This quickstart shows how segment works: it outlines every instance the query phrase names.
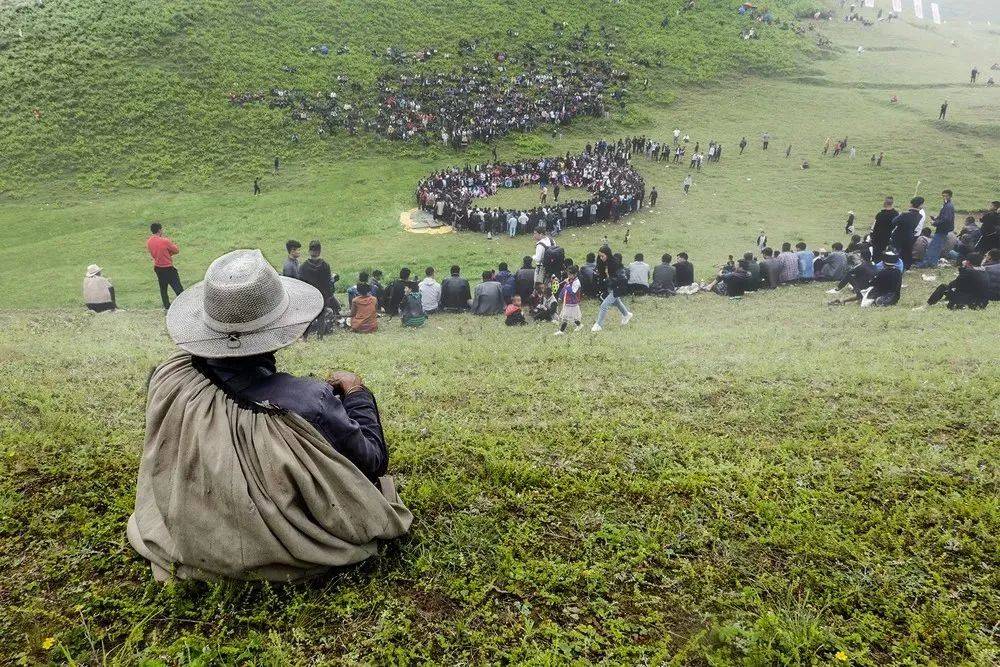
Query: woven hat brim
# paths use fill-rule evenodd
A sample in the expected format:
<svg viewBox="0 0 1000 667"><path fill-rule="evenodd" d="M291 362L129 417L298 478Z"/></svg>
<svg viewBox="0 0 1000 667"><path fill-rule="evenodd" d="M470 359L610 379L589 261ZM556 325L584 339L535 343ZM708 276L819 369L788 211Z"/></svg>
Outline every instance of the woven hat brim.
<svg viewBox="0 0 1000 667"><path fill-rule="evenodd" d="M167 330L174 342L182 349L194 355L207 358L222 358L245 357L274 351L292 344L303 334L310 324L320 313L324 306L322 294L314 287L297 279L279 276L288 294L288 307L275 321L258 331L242 333L235 342L228 335L209 328L203 319L204 281L191 286L177 296L167 313Z"/></svg>

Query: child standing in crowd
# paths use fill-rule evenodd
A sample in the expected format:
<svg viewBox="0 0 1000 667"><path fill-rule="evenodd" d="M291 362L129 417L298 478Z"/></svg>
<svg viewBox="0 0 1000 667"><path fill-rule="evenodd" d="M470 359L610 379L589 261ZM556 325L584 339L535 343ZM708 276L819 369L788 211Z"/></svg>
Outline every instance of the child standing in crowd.
<svg viewBox="0 0 1000 667"><path fill-rule="evenodd" d="M574 331L579 331L582 326L582 315L580 306L581 294L581 283L578 277L578 269L574 266L569 266L566 271L567 275L560 288L560 293L562 304L562 310L560 316L560 329L555 332L555 336L565 335L568 324L572 320L575 325Z"/></svg>
<svg viewBox="0 0 1000 667"><path fill-rule="evenodd" d="M522 310L522 301L520 295L515 295L512 299L511 303L507 305L504 312L505 316L505 324L508 326L517 326L526 325L527 323Z"/></svg>

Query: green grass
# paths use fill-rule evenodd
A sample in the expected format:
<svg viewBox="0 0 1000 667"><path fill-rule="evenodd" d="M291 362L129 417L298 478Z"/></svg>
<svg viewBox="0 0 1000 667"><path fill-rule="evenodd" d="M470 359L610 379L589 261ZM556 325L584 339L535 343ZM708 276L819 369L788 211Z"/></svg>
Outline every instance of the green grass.
<svg viewBox="0 0 1000 667"><path fill-rule="evenodd" d="M337 27L369 16L371 34L416 46L456 39L436 3L424 19L399 2L377 16L359 3L139 3L125 20L123 4L51 2L43 14L3 14L3 73L22 77L0 93L9 132L0 137L7 193L0 205L0 664L576 663L728 665L821 664L880 664L998 664L1000 372L996 352L997 312L913 311L933 285L908 274L902 306L886 310L830 309L821 285L786 289L732 301L708 295L633 303L639 317L627 328L554 339L549 325L509 330L496 319L438 317L416 332L382 320L377 336L338 336L289 348L279 362L294 373L359 370L379 396L400 491L416 517L411 537L386 546L377 559L316 582L294 585L176 583L161 588L125 540L143 434L146 374L171 351L143 243L149 221L160 220L183 248L177 264L187 284L198 279L211 259L234 247L260 247L277 264L285 238L320 238L336 272L461 263L467 275L526 254L530 241L407 234L398 225L418 179L437 168L487 159L481 147L462 153L303 137L300 154L282 151L285 168L254 199L248 177L265 168L286 132L283 116L221 108L214 97L239 83L265 81L286 59L288 43L336 42ZM922 31L904 23L867 31L837 23L819 26L839 45L834 53L797 65L793 78L715 78L734 69L721 2L694 21L645 98L624 117L576 124L562 137L513 136L499 147L505 160L577 150L594 137L637 133L666 138L674 127L727 146L723 162L698 174L689 198L679 191L686 168L637 162L661 198L656 210L633 216L629 248L620 248L624 228L601 225L564 234L559 241L577 259L607 236L626 254L689 251L702 279L728 254L749 248L763 226L773 242L805 240L813 247L839 241L849 208L865 223L884 196L955 189L959 209L979 209L997 194L1000 90L964 87L969 63L995 50L1000 36L954 26ZM542 30L549 23L521 4L448 3L466 31ZM655 4L587 3L565 12L573 20L635 21L630 54L659 39L643 27ZM83 269L93 261L105 266L128 312L96 317L78 304ZM751 70L796 51L780 35L746 45ZM45 113L42 127L12 117L31 107L26 91L43 101L72 95L78 106ZM821 158L822 140L846 135L859 145L859 160ZM321 81L332 65L297 54L303 83ZM162 115L143 114L104 96L112 84ZM366 33L354 32L349 66L371 77L361 44ZM29 51L52 77L27 81ZM952 101L949 122L935 122L942 93ZM32 26L23 43L10 37L13 20ZM870 171L866 156L884 149L884 169ZM755 141L765 129L775 137L767 155ZM711 75L695 82L674 60ZM735 144L745 134L754 148L741 158ZM263 39L287 23L288 38ZM105 81L98 63L117 63Z"/></svg>

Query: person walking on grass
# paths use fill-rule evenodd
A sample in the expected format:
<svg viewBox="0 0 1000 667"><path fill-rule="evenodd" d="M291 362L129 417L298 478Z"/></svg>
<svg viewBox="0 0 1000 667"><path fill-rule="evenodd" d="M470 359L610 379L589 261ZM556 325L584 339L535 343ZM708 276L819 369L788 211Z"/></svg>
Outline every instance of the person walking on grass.
<svg viewBox="0 0 1000 667"><path fill-rule="evenodd" d="M151 236L147 240L146 247L153 261L154 271L157 279L163 306L165 310L170 308L170 302L168 298L168 287L172 288L176 297L183 293L183 287L180 281L178 273L172 262L172 257L180 252L178 246L164 235L162 224L155 222L150 225Z"/></svg>
<svg viewBox="0 0 1000 667"><path fill-rule="evenodd" d="M738 154L742 155L748 145L748 142L746 137L744 136L741 140L739 144L740 149L740 153Z"/></svg>
<svg viewBox="0 0 1000 667"><path fill-rule="evenodd" d="M253 195L257 196L261 194L260 181L260 177L255 177L253 185Z"/></svg>
<svg viewBox="0 0 1000 667"><path fill-rule="evenodd" d="M658 194L657 190L655 186L653 186L650 193L649 197L650 203L650 208L654 208L656 204L658 198Z"/></svg>
<svg viewBox="0 0 1000 667"><path fill-rule="evenodd" d="M762 142L763 150L766 151L768 150L770 139L771 138L769 132L764 132L762 135Z"/></svg>
<svg viewBox="0 0 1000 667"><path fill-rule="evenodd" d="M947 100L940 106L939 120L945 120L947 115L948 107L948 102Z"/></svg>
<svg viewBox="0 0 1000 667"><path fill-rule="evenodd" d="M693 184L693 178L691 174L688 174L683 182L683 188L685 195L688 195L690 189Z"/></svg>
<svg viewBox="0 0 1000 667"><path fill-rule="evenodd" d="M275 156L273 162L274 174L276 175L279 173L280 169L280 161L278 156Z"/></svg>
<svg viewBox="0 0 1000 667"><path fill-rule="evenodd" d="M617 308L622 316L621 323L624 327L630 322L633 316L622 301L621 297L627 290L627 278L625 274L625 270L608 245L603 245L598 252L598 263L597 268L598 276L605 282L606 295L601 302L597 319L592 328L592 332L599 332L603 330L603 323L611 307Z"/></svg>

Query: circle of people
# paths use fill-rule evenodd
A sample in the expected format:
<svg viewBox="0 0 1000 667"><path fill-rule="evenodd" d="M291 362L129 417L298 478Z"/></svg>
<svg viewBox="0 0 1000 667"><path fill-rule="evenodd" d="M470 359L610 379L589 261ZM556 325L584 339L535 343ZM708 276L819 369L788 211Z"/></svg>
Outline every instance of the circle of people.
<svg viewBox="0 0 1000 667"><path fill-rule="evenodd" d="M507 234L512 237L542 226L556 234L566 227L605 221L618 221L623 216L639 210L645 202L646 192L644 179L630 163L630 145L626 142L609 143L603 140L586 146L582 154L510 163L497 163L461 168L455 167L434 173L417 183L416 199L420 208L431 213L435 219L458 229L472 229L492 235ZM536 186L539 192L539 206L529 210L520 210L481 206L474 200L495 195L501 189L511 189ZM585 189L592 195L588 200L575 199L560 201L561 191L566 188Z"/></svg>

